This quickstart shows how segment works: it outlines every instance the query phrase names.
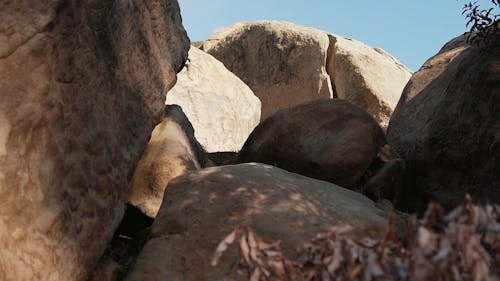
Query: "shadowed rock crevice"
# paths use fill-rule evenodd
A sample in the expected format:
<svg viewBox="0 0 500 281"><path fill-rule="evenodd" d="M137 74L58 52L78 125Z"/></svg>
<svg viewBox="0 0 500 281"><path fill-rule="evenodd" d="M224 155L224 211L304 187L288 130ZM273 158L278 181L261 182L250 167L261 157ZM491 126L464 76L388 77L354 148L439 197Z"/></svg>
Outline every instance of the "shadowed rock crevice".
<svg viewBox="0 0 500 281"><path fill-rule="evenodd" d="M334 69L335 63L335 45L337 41L335 37L330 35L328 37L329 41L329 45L327 50L327 54L325 68L330 78L331 88L332 86L332 98L339 98L336 88L335 83L335 67Z"/></svg>
<svg viewBox="0 0 500 281"><path fill-rule="evenodd" d="M153 219L147 216L138 209L132 205L127 204L123 218L114 235L100 260L89 281L113 281L123 280L126 276L129 270L133 265L137 257L150 236L150 227L153 223Z"/></svg>

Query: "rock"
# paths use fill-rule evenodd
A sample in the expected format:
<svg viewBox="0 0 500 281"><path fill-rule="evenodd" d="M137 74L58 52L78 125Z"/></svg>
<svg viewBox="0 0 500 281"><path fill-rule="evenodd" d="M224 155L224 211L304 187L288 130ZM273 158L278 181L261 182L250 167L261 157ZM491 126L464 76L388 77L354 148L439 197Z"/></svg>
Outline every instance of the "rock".
<svg viewBox="0 0 500 281"><path fill-rule="evenodd" d="M106 258L101 260L97 267L93 272L90 279L92 281L115 281L119 280L120 274L120 265L110 257L106 257Z"/></svg>
<svg viewBox="0 0 500 281"><path fill-rule="evenodd" d="M194 129L179 105L167 105L165 109L165 114L163 120L154 129L147 147L136 167L127 198L128 202L139 209L145 214L150 217L155 218L163 199L163 195L169 181L174 178L188 171L199 169L204 163L204 152L201 146L194 137Z"/></svg>
<svg viewBox="0 0 500 281"><path fill-rule="evenodd" d="M285 253L291 254L295 247L312 238L318 233L326 232L336 225L350 224L354 227L356 235L363 236L380 237L385 234L387 212L377 208L372 201L359 194L329 183L308 178L263 164L252 163L209 168L183 175L171 181L165 193L165 199L152 228L151 238L144 247L126 281L149 280L249 280L244 276L236 274L237 267L230 261L236 260L236 251L227 251L218 266L213 268L209 263L218 244L222 239L241 223L247 224L261 237L274 241L280 240Z"/></svg>
<svg viewBox="0 0 500 281"><path fill-rule="evenodd" d="M251 89L236 76L225 68L223 64L210 55L194 47L190 48L187 64L179 74L177 84L168 92L166 104L177 104L181 106L194 127L196 138L208 152L229 151L238 151L241 147L250 133L260 120L260 111L261 105L260 101L253 93Z"/></svg>
<svg viewBox="0 0 500 281"><path fill-rule="evenodd" d="M378 200L380 196L392 200L403 172L403 161L388 147L384 133L378 124L367 112L347 101L338 99L323 99L306 103L278 111L256 127L238 154L236 162L259 162L277 166L283 169L310 177L331 182L347 188L354 188L370 195L374 200ZM383 190L372 190L377 186Z"/></svg>
<svg viewBox="0 0 500 281"><path fill-rule="evenodd" d="M2 1L0 5L0 196L0 280L87 280L91 269L95 267L123 214L125 193L134 168L148 140L150 133L162 115L166 93L175 83L176 76L187 57L189 40L181 23L178 4L175 0L161 1L36 1L25 0L21 1Z"/></svg>
<svg viewBox="0 0 500 281"><path fill-rule="evenodd" d="M203 44L203 49L216 58L248 85L262 102L262 109L261 120L265 119L277 110L290 107L314 99L332 97L332 91L329 77L326 71L326 60L329 43L328 36L321 31L296 25L291 23L272 21L238 23L215 34Z"/></svg>
<svg viewBox="0 0 500 281"><path fill-rule="evenodd" d="M411 75L411 71L397 60L382 49L370 47L358 41L322 31L285 22L267 21L238 23L217 33L201 45L203 49L224 63L226 67L243 80L262 101L262 121L278 110L316 99L334 97L346 99L363 108L373 115L382 127L386 128L390 116L398 101L402 91Z"/></svg>
<svg viewBox="0 0 500 281"><path fill-rule="evenodd" d="M414 74L406 87L391 119L388 129L388 140L406 161L408 168L399 204L400 208L412 211L424 209L428 200L436 200L449 209L459 204L467 192L479 201L500 202L500 110L500 44L499 40L486 50L482 47L472 47L466 44L463 35L447 43L440 52L431 58Z"/></svg>
<svg viewBox="0 0 500 281"><path fill-rule="evenodd" d="M369 112L383 128L387 127L391 115L401 95L403 89L410 78L412 73L409 69L392 56L380 48L372 48L356 40L351 39L332 34L328 34L331 43L328 54L327 70L330 76L337 97L348 100Z"/></svg>

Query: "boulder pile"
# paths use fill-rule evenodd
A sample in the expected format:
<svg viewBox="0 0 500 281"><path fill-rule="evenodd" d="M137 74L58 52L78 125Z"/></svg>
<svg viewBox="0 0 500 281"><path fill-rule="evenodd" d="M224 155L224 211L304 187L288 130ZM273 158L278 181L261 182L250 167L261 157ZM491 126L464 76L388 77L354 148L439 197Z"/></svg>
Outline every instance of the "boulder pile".
<svg viewBox="0 0 500 281"><path fill-rule="evenodd" d="M0 238L0 280L94 281L137 280L245 280L232 261L238 256L235 250L227 250L216 268L209 263L219 242L234 229L252 229L264 240L280 241L286 251L321 234L350 224L352 238L362 244L365 238L382 239L389 220L398 232L384 237L382 241L404 234L408 212L421 212L431 199L451 209L468 193L480 203L500 201L500 39L486 45L469 45L462 36L454 39L414 74L385 51L342 36L285 22L269 21L235 23L193 48L183 27L177 0L125 1L43 1L25 0L0 3ZM491 221L495 208L484 208ZM418 239L431 238L419 228ZM431 209L442 215L441 207Z"/></svg>

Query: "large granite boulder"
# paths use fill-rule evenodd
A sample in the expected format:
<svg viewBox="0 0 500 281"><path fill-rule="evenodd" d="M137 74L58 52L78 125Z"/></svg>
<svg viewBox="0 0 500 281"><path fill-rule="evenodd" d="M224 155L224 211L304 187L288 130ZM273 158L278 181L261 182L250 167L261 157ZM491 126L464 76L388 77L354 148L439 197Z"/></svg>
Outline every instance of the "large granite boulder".
<svg viewBox="0 0 500 281"><path fill-rule="evenodd" d="M124 208L124 197L134 168L147 143L151 132L162 116L166 92L172 87L187 57L189 41L182 25L177 1L89 1L45 1L26 0L22 1L1 1L0 6L0 227L0 280L87 280L89 271L93 268L121 219Z"/></svg>
<svg viewBox="0 0 500 281"><path fill-rule="evenodd" d="M460 36L447 43L437 54L428 60L413 76L406 87L390 122L388 129L388 141L401 155L406 160L408 172L400 200L400 207L407 210L423 210L428 200L436 200L448 208L460 203L466 193L480 201L500 202L500 39L487 48L468 45L465 41L465 36Z"/></svg>
<svg viewBox="0 0 500 281"><path fill-rule="evenodd" d="M222 62L248 85L262 101L262 120L278 110L316 99L334 97L346 99L363 108L373 115L382 127L386 127L391 114L397 103L403 89L411 75L411 71L388 53L378 48L373 48L355 40L286 22L268 21L238 23L215 34L202 44L202 48Z"/></svg>
<svg viewBox="0 0 500 281"><path fill-rule="evenodd" d="M163 119L154 129L151 135L148 145L135 169L134 174L127 197L128 202L139 209L146 215L150 217L155 217L160 207L165 189L170 180L188 171L198 169L205 165L205 157L204 150L195 138L193 128L180 106L176 105L167 105L165 109L165 114Z"/></svg>
<svg viewBox="0 0 500 281"><path fill-rule="evenodd" d="M319 233L328 231L334 226L349 224L353 226L355 235L377 237L384 235L387 222L387 212L380 209L371 201L362 195L329 183L294 174L272 166L254 163L208 168L181 176L171 181L165 193L163 204L151 230L151 238L145 246L126 280L132 281L147 280L181 280L185 281L204 280L248 280L246 276L241 276L236 273L237 269L231 261L236 260L236 251L228 251L222 259L220 266L212 267L210 262L218 243L237 226L244 223L251 227L259 236L274 241L280 240L285 252L291 256L296 246L313 238Z"/></svg>
<svg viewBox="0 0 500 281"><path fill-rule="evenodd" d="M326 71L326 61L329 42L328 36L324 32L286 22L270 21L261 21L263 22L238 23L215 34L203 44L202 48L220 61L250 87L262 103L261 120L265 119L277 110L315 99L332 97L332 90L329 77Z"/></svg>
<svg viewBox="0 0 500 281"><path fill-rule="evenodd" d="M328 34L330 41L330 47L328 55L327 70L330 76L335 93L338 98L346 99L368 111L377 121L383 128L387 127L391 115L399 100L403 89L410 78L412 73L409 69L391 55L379 48L372 48L359 41L332 34Z"/></svg>
<svg viewBox="0 0 500 281"><path fill-rule="evenodd" d="M236 76L225 68L223 64L210 55L192 46L188 58L188 63L178 75L177 84L168 92L166 104L177 104L181 106L194 128L196 138L202 145L207 152L230 151L238 151L242 146L248 136L260 120L261 105L260 101L253 93L251 89Z"/></svg>
<svg viewBox="0 0 500 281"><path fill-rule="evenodd" d="M346 188L355 189L368 195L374 200L385 198L393 202L403 173L404 163L391 149L387 144L384 132L372 116L362 109L345 100L337 99L324 99L309 102L278 111L258 125L249 137L235 159L235 163L250 162L258 162L273 165L289 171L310 177L331 182Z"/></svg>

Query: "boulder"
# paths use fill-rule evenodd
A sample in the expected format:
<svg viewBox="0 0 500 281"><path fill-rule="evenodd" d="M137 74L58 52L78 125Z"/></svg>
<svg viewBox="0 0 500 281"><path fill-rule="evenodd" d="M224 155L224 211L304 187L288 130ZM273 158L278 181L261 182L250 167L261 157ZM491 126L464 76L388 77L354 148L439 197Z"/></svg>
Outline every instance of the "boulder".
<svg viewBox="0 0 500 281"><path fill-rule="evenodd" d="M379 48L372 48L356 40L332 34L328 34L330 41L330 46L328 54L327 70L329 74L337 97L348 100L369 112L383 128L387 127L391 115L399 100L403 89L410 78L412 73L409 69L391 55Z"/></svg>
<svg viewBox="0 0 500 281"><path fill-rule="evenodd" d="M188 171L198 169L205 163L204 158L204 152L201 146L194 137L194 129L179 105L167 105L165 109L165 114L163 120L154 129L147 147L136 167L127 197L128 202L139 209L145 214L150 217L155 217L160 207L165 189L170 180Z"/></svg>
<svg viewBox="0 0 500 281"><path fill-rule="evenodd" d="M310 177L331 182L347 188L353 188L369 195L372 199L377 200L382 197L393 201L403 170L403 162L390 148L387 143L384 132L374 119L367 112L346 100L336 99L324 99L313 101L278 111L256 127L235 159L235 163L250 162L259 162L277 166L283 169Z"/></svg>
<svg viewBox="0 0 500 281"><path fill-rule="evenodd" d="M230 151L238 151L241 147L250 133L260 120L261 101L253 94L251 89L236 76L225 68L223 64L210 55L192 46L188 58L188 63L178 75L177 83L168 93L166 103L180 105L195 129L195 136L207 152Z"/></svg>
<svg viewBox="0 0 500 281"><path fill-rule="evenodd" d="M26 0L22 1L3 1L0 5L0 220L0 280L87 280L118 224L123 213L125 194L134 168L146 145L151 132L162 116L166 92L172 87L187 57L189 40L182 25L177 1L88 1L45 1Z"/></svg>
<svg viewBox="0 0 500 281"><path fill-rule="evenodd" d="M359 194L332 184L291 173L275 167L256 163L243 164L209 168L183 175L170 182L165 194L165 199L151 230L151 238L144 247L128 277L127 281L152 280L248 280L246 276L241 276L236 273L237 269L233 262L237 251L227 251L217 267L212 267L210 263L218 243L237 226L243 223L249 226L261 237L274 241L280 240L285 252L291 257L296 246L313 238L319 233L328 231L332 227L350 223L355 228L355 234L361 236L380 237L385 234L388 213L379 208L370 200Z"/></svg>
<svg viewBox="0 0 500 281"><path fill-rule="evenodd" d="M286 22L270 21L263 21L259 22L248 22L238 23L217 33L203 43L202 49L219 60L250 87L262 103L261 121L265 119L277 110L315 99L332 97L332 90L329 77L326 71L326 61L329 42L328 36L324 32Z"/></svg>
<svg viewBox="0 0 500 281"><path fill-rule="evenodd" d="M400 208L411 211L423 210L429 200L436 200L449 209L461 202L466 192L479 201L500 202L500 64L500 39L488 47L469 46L465 40L465 36L460 36L447 43L437 54L425 62L418 72L414 74L406 87L391 119L388 129L388 141L401 155L406 161L408 169L399 204Z"/></svg>
<svg viewBox="0 0 500 281"><path fill-rule="evenodd" d="M254 92L262 102L262 121L278 110L316 99L334 97L346 99L363 108L373 115L379 124L385 129L404 87L411 76L411 71L391 55L379 48L372 48L358 41L322 31L285 22L268 21L238 23L217 33L203 43L201 48L223 62L225 66L243 80Z"/></svg>

